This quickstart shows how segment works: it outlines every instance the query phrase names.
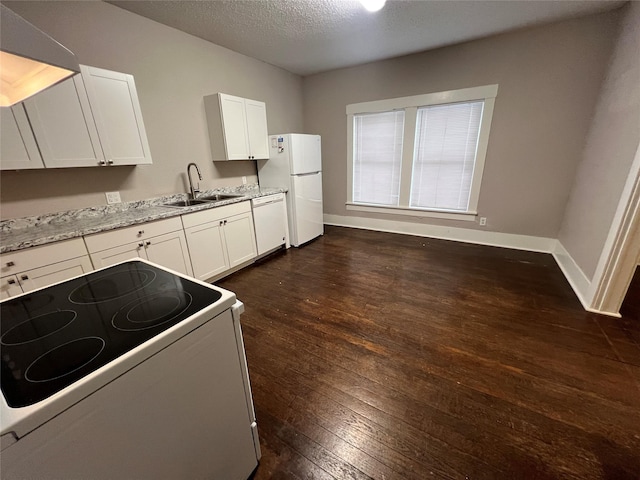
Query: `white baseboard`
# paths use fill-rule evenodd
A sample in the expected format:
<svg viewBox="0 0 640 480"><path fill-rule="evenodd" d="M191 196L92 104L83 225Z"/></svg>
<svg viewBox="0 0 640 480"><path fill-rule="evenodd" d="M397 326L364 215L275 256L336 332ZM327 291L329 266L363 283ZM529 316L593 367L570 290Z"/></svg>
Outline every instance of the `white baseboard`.
<svg viewBox="0 0 640 480"><path fill-rule="evenodd" d="M596 310L591 307L591 283L575 261L564 247L557 239L486 231L471 229L381 219L324 214L324 224L331 225L434 238L477 244L552 254L556 262L585 310L591 312L620 318L620 313L609 312Z"/></svg>
<svg viewBox="0 0 640 480"><path fill-rule="evenodd" d="M559 240L556 240L555 247L552 253L558 265L583 306L586 310L591 311L590 306L589 291L590 293L591 282L583 272L575 261Z"/></svg>
<svg viewBox="0 0 640 480"><path fill-rule="evenodd" d="M392 220L324 214L324 224L387 232L465 242L470 243L537 252L552 253L555 247L556 239L487 231L472 229L416 223Z"/></svg>

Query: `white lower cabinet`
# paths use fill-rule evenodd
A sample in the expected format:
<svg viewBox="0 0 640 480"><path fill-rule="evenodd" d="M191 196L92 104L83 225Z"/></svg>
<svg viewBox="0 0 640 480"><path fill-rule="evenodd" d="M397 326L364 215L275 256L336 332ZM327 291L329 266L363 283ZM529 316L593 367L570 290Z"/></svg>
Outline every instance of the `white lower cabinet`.
<svg viewBox="0 0 640 480"><path fill-rule="evenodd" d="M4 299L22 294L24 292L21 287L16 275L12 275L8 276L0 277L0 300L4 300Z"/></svg>
<svg viewBox="0 0 640 480"><path fill-rule="evenodd" d="M213 222L204 224L185 229L186 237L191 259L194 275L197 279L206 280L223 273L230 268L227 257L225 253L225 245L223 227L216 221Z"/></svg>
<svg viewBox="0 0 640 480"><path fill-rule="evenodd" d="M203 280L209 280L253 261L258 256L253 218L250 201L233 204L166 219L113 230L23 250L3 255L0 270L0 300L17 295L105 267L136 258L143 258L183 274Z"/></svg>
<svg viewBox="0 0 640 480"><path fill-rule="evenodd" d="M250 203L247 201L185 215L182 218L193 269L194 276L201 280L207 280L219 276L225 272L254 259L257 254L254 229Z"/></svg>
<svg viewBox="0 0 640 480"><path fill-rule="evenodd" d="M146 259L186 275L193 275L185 237L179 217L175 217L139 225L96 234L84 237L93 264L96 269L112 265L116 263L136 258Z"/></svg>
<svg viewBox="0 0 640 480"><path fill-rule="evenodd" d="M0 299L3 299L53 284L92 271L93 268L82 239L80 238L32 248L6 254L2 256L2 263L0 285Z"/></svg>

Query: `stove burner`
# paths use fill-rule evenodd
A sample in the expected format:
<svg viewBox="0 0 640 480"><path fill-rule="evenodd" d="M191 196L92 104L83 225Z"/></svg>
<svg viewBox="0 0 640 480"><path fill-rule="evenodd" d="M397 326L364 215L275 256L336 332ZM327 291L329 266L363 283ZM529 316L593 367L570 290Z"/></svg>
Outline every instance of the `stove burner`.
<svg viewBox="0 0 640 480"><path fill-rule="evenodd" d="M138 331L153 328L164 324L173 320L189 308L192 302L192 297L187 291L172 290L154 293L134 300L126 304L116 312L112 318L112 326L121 331Z"/></svg>
<svg viewBox="0 0 640 480"><path fill-rule="evenodd" d="M41 339L50 336L68 326L77 317L77 313L71 310L60 310L39 315L18 324L6 331L0 338L0 344L5 345L21 345Z"/></svg>
<svg viewBox="0 0 640 480"><path fill-rule="evenodd" d="M90 278L82 285L74 289L69 295L69 301L76 304L84 304L101 303L128 295L136 291L143 289L154 281L156 277L155 272L145 269L138 269L134 271L122 271L113 273L97 278Z"/></svg>
<svg viewBox="0 0 640 480"><path fill-rule="evenodd" d="M24 378L31 382L45 382L58 379L73 373L91 362L101 353L105 346L105 342L102 338L96 337L85 337L65 343L50 350L39 357L29 365L25 372Z"/></svg>

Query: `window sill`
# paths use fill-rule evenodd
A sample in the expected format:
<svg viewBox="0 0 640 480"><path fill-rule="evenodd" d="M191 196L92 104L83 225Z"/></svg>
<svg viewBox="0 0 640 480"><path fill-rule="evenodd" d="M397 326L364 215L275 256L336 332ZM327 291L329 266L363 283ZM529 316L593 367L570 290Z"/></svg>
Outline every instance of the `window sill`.
<svg viewBox="0 0 640 480"><path fill-rule="evenodd" d="M370 205L358 204L347 202L346 205L347 210L387 214L421 217L425 217L464 221L475 221L478 212L457 212L449 211L427 210L404 207L383 206L377 205L376 206Z"/></svg>

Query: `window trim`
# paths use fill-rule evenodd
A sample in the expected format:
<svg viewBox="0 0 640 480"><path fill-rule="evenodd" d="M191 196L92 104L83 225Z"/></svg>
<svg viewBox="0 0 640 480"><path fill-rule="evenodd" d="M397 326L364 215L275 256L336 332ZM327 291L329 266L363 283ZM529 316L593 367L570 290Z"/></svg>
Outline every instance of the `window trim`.
<svg viewBox="0 0 640 480"><path fill-rule="evenodd" d="M347 166L348 198L346 203L347 209L366 212L467 220L475 219L485 161L494 106L498 90L498 84L483 86L374 101L346 105L347 123ZM474 101L483 99L484 105L478 141L476 160L472 180L467 211L417 208L409 206L415 144L417 112L419 107L453 103ZM400 180L400 206L385 206L357 203L353 202L354 115L391 111L405 109L405 120L403 138L403 150Z"/></svg>

